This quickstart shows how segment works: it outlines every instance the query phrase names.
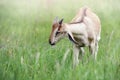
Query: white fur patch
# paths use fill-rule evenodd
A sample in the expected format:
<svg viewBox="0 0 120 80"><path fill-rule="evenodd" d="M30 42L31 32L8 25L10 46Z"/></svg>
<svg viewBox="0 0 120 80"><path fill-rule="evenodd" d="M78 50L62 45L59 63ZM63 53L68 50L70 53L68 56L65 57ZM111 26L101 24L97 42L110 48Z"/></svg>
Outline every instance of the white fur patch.
<svg viewBox="0 0 120 80"><path fill-rule="evenodd" d="M82 23L78 23L80 24L71 24L66 26L67 28L68 31L69 29L72 33L76 34L80 34L85 32L86 30L86 25Z"/></svg>

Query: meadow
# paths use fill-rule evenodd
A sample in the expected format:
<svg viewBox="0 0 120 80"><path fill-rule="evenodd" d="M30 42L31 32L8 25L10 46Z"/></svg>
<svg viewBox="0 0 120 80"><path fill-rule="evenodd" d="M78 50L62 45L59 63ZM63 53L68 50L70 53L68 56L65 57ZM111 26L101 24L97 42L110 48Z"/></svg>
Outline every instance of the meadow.
<svg viewBox="0 0 120 80"><path fill-rule="evenodd" d="M120 0L0 0L0 80L120 80L120 25ZM63 39L59 42L53 47L50 46L48 42L49 36L51 31L52 23L55 17L57 16L61 19L62 18L64 18L64 22L70 22L71 20L76 14L80 7L84 6L85 5L86 5L90 7L100 18L102 27L101 38L100 42L99 43L99 50L97 58L97 61L94 62L92 59L88 62L88 56L90 55L88 51L88 48L85 48L86 53L83 58L83 59L78 66L74 69L73 70L72 63L72 44L68 39L68 38ZM67 56L64 54L68 54Z"/></svg>

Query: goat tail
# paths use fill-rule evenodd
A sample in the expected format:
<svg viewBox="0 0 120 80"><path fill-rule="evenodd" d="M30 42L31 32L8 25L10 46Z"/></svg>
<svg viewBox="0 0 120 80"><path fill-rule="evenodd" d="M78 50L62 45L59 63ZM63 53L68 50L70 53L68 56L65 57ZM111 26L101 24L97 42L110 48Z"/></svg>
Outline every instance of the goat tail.
<svg viewBox="0 0 120 80"><path fill-rule="evenodd" d="M83 21L85 16L87 16L86 13L86 12L88 8L88 6L87 8L86 6L82 8L82 12L80 22L82 22Z"/></svg>
<svg viewBox="0 0 120 80"><path fill-rule="evenodd" d="M86 11L88 10L86 9L90 9L86 6L85 6L81 8L80 9L77 14L72 20L71 23L72 23L75 24L73 23L78 23L83 21L85 16L87 16Z"/></svg>

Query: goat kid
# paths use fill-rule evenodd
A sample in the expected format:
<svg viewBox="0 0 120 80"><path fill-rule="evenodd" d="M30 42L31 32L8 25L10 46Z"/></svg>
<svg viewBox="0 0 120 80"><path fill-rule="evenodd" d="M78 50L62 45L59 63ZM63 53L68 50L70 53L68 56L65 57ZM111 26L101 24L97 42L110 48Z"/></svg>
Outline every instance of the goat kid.
<svg viewBox="0 0 120 80"><path fill-rule="evenodd" d="M101 29L100 21L97 15L90 10L90 9L86 7L82 7L84 8L81 8L77 15L73 19L71 22L72 23L63 23L63 19L62 18L59 22L58 19L55 19L52 27L52 31L49 39L49 43L52 45L56 45L54 44L59 41L62 38L68 36L70 41L71 40L74 44L73 45L73 64L74 68L79 62L79 58L78 60L79 54L80 51L83 55L84 54L84 50L83 47L88 46L91 54L93 55L95 60L96 60L98 49L98 43L100 39L100 35Z"/></svg>

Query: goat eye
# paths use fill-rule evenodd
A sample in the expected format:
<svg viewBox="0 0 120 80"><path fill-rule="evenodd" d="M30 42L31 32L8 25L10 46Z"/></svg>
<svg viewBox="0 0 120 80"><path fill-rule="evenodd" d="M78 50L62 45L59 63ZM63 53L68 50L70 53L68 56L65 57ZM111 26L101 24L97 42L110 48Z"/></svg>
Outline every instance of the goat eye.
<svg viewBox="0 0 120 80"><path fill-rule="evenodd" d="M60 32L57 31L55 35L57 36Z"/></svg>

